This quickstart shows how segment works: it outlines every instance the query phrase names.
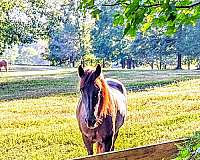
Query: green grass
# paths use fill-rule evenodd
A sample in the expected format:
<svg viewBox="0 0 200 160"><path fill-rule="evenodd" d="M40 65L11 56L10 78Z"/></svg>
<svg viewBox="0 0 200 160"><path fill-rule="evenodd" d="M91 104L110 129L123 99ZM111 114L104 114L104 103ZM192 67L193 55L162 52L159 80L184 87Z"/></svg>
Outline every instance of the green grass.
<svg viewBox="0 0 200 160"><path fill-rule="evenodd" d="M45 78L34 74L29 76L26 80L20 79L17 75L14 80L13 77L9 75L10 80L5 80L0 84L8 89L15 88L12 90L0 91L0 96L4 97L6 92L11 96L0 100L0 159L68 159L83 156L87 154L83 144L80 132L77 123L75 115L77 102L79 97L79 93L68 93L68 85L63 86L68 82L77 88L78 78L75 71L64 71L56 77L57 71L53 74L48 74ZM194 132L200 130L200 83L199 79L193 79L170 84L161 87L157 87L138 92L128 92L128 116L124 125L121 129L116 144L116 150L126 149L132 147L172 140L189 136ZM180 78L182 81L187 75L191 78L198 78L197 72L175 71L151 72L153 71L130 71L130 75L128 79L128 71L113 71L105 71L106 76L119 78L125 82L124 75L127 79L126 86L138 85L143 83L142 87L153 82L160 85L166 81L174 81L174 78ZM35 96L30 97L27 91L35 91ZM159 74L160 80L151 80ZM50 94L53 87L55 88L55 94ZM69 81L65 76L72 77ZM49 94L43 94L43 89ZM58 90L63 87L67 90ZM20 93L24 95L19 99ZM141 78L134 78L136 75ZM166 76L167 72L170 76ZM21 76L24 74L20 72Z"/></svg>

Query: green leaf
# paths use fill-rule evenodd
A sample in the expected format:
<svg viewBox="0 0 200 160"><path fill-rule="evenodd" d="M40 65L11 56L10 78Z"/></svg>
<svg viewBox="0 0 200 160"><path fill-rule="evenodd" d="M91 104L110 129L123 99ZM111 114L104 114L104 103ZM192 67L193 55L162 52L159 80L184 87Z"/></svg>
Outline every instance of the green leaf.
<svg viewBox="0 0 200 160"><path fill-rule="evenodd" d="M99 19L99 15L101 11L102 10L97 9L99 8L94 8L92 12L91 11L92 18L94 18Z"/></svg>
<svg viewBox="0 0 200 160"><path fill-rule="evenodd" d="M136 25L141 23L142 22L143 22L145 15L145 11L147 10L143 8L139 10L138 10L135 16L136 18L135 19L135 23Z"/></svg>
<svg viewBox="0 0 200 160"><path fill-rule="evenodd" d="M137 28L135 26L131 26L130 31L129 29L129 34L131 37L135 37L136 36L136 32Z"/></svg>
<svg viewBox="0 0 200 160"><path fill-rule="evenodd" d="M123 15L119 15L115 17L113 24L114 26L123 25L124 23L124 19Z"/></svg>
<svg viewBox="0 0 200 160"><path fill-rule="evenodd" d="M168 17L167 20L168 21L172 21L173 22L176 18L176 13L175 12L171 12Z"/></svg>
<svg viewBox="0 0 200 160"><path fill-rule="evenodd" d="M166 16L161 16L158 18L154 18L153 23L154 26L157 26L162 27L166 25Z"/></svg>
<svg viewBox="0 0 200 160"><path fill-rule="evenodd" d="M93 6L94 4L94 0L91 0L88 2L89 6Z"/></svg>
<svg viewBox="0 0 200 160"><path fill-rule="evenodd" d="M141 26L141 31L144 32L145 32L150 28L151 24L152 23L144 23L142 27Z"/></svg>
<svg viewBox="0 0 200 160"><path fill-rule="evenodd" d="M130 23L127 23L125 28L124 31L123 36L127 35L127 34L129 31L131 27Z"/></svg>
<svg viewBox="0 0 200 160"><path fill-rule="evenodd" d="M180 157L183 158L188 158L186 157L190 156L190 151L189 153L188 149L184 148L184 149L180 151Z"/></svg>
<svg viewBox="0 0 200 160"><path fill-rule="evenodd" d="M128 17L132 15L137 9L139 6L139 0L135 0L126 8L125 12L124 12L126 17Z"/></svg>
<svg viewBox="0 0 200 160"><path fill-rule="evenodd" d="M176 32L176 28L174 23L168 23L166 34L170 36L171 35L175 33Z"/></svg>

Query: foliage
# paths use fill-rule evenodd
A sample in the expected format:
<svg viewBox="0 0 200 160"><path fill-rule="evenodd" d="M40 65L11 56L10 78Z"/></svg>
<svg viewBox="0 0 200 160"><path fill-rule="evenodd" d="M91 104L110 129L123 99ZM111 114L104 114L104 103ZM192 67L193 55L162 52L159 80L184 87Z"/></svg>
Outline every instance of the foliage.
<svg viewBox="0 0 200 160"><path fill-rule="evenodd" d="M189 138L189 140L184 143L183 144L178 146L180 149L178 156L177 155L176 160L187 160L191 159L192 160L199 159L200 157L200 132L198 131L196 132L195 132L193 136Z"/></svg>
<svg viewBox="0 0 200 160"><path fill-rule="evenodd" d="M15 59L13 63L14 64L18 64L35 65L48 65L49 63L49 62L44 60L43 57L44 55L47 51L47 42L45 41L39 40L35 42L34 43L28 44L19 45L18 48L17 53L14 54L17 54ZM5 52L3 55L7 55ZM6 59L9 61L10 63L10 59Z"/></svg>
<svg viewBox="0 0 200 160"><path fill-rule="evenodd" d="M60 13L61 5L67 2L61 1L54 1L53 3L49 1L43 0L14 0L12 1L8 0L4 0L0 2L0 13L1 11L0 18L0 54L2 54L5 48L10 47L15 44L26 43L30 43L35 41L36 39L41 38L48 38L52 33L59 25L60 21Z"/></svg>
<svg viewBox="0 0 200 160"><path fill-rule="evenodd" d="M17 45L16 45L11 48L7 48L3 51L5 52L0 56L1 59L5 59L9 61L10 64L14 64L16 60L16 59L19 55L18 56L18 51L19 49Z"/></svg>
<svg viewBox="0 0 200 160"><path fill-rule="evenodd" d="M120 40L122 36L122 28L118 27L116 28L112 26L113 20L113 19L110 15L115 11L105 7L103 11L99 14L99 21L98 19L95 23L95 25L91 32L92 38L92 45L93 51L96 56L100 58L110 59L112 57L112 53L115 51L116 47L116 44L121 41Z"/></svg>
<svg viewBox="0 0 200 160"><path fill-rule="evenodd" d="M66 63L67 61L71 61L76 59L78 51L77 45L78 41L78 36L76 33L77 31L74 25L68 24L65 23L64 28L64 30L58 33L53 35L50 41L49 48L50 52L47 59L58 64Z"/></svg>
<svg viewBox="0 0 200 160"><path fill-rule="evenodd" d="M190 26L192 25L187 26L183 26L180 28L175 36L176 39L175 44L176 52L185 56L187 61L191 61L192 60L197 62L198 65L200 63L199 59L200 53L199 45L200 47L200 22L199 20L196 26Z"/></svg>
<svg viewBox="0 0 200 160"><path fill-rule="evenodd" d="M130 53L132 53L132 56L141 63L144 64L149 64L153 69L153 64L156 62L161 64L168 64L167 59L166 57L174 53L174 38L165 36L162 31L155 28L146 33L145 35L141 33L138 33L135 40L132 43L130 47ZM161 65L160 68L161 70Z"/></svg>
<svg viewBox="0 0 200 160"><path fill-rule="evenodd" d="M50 40L49 48L50 52L48 56L48 59L52 62L56 64L60 64L65 63L69 64L82 57L86 54L90 53L91 49L90 40L90 36L89 32L91 27L92 22L87 23L91 20L88 15L87 20L88 21L86 23L86 18L77 8L79 4L78 0L74 1L70 1L67 5L65 5L61 8L63 8L62 23L63 29L61 30L55 30L52 34Z"/></svg>
<svg viewBox="0 0 200 160"><path fill-rule="evenodd" d="M150 28L155 27L165 27L165 34L171 34L176 32L180 25L189 24L194 24L196 20L200 18L200 2L191 0L176 1L174 0L155 0L157 1L149 0L131 0L133 1L125 0L116 0L109 2L104 0L100 1L90 0L82 0L80 7L84 12L89 11L94 14L94 13L99 14L99 11L103 10L102 6L106 6L110 7L121 6L122 10L117 11L115 15L115 25L124 25L125 27L124 31L124 35L136 36L136 31L142 31L144 32Z"/></svg>

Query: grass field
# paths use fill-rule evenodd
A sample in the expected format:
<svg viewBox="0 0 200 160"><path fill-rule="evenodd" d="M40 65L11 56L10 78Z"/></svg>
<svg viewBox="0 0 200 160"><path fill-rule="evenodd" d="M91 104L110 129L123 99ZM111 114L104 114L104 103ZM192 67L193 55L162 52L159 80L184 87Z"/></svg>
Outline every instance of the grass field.
<svg viewBox="0 0 200 160"><path fill-rule="evenodd" d="M32 69L24 71L20 70L8 73L1 73L0 82L0 117L1 121L0 126L0 159L68 159L86 155L86 153L77 124L75 116L75 112L78 99L78 79L76 70L69 70L61 68L51 69L48 70ZM129 71L105 70L105 76L119 79L124 82L127 88L132 89L143 89L139 91L128 91L128 117L120 132L119 136L116 142L116 150L165 141L189 136L194 132L200 129L200 79L198 71ZM157 87L163 84L166 86ZM155 88L148 88L153 85Z"/></svg>

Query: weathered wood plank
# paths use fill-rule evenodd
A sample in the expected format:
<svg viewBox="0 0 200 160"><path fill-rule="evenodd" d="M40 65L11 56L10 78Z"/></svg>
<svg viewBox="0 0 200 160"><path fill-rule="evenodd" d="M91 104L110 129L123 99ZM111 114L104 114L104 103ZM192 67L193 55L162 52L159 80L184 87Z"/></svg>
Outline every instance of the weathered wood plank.
<svg viewBox="0 0 200 160"><path fill-rule="evenodd" d="M167 160L173 158L178 152L178 150L176 144L179 144L187 140L188 139L180 139L182 140L178 140L161 143L158 144L145 146L141 147L131 148L126 150L116 151L100 154L89 156L78 158L73 159L76 160Z"/></svg>

